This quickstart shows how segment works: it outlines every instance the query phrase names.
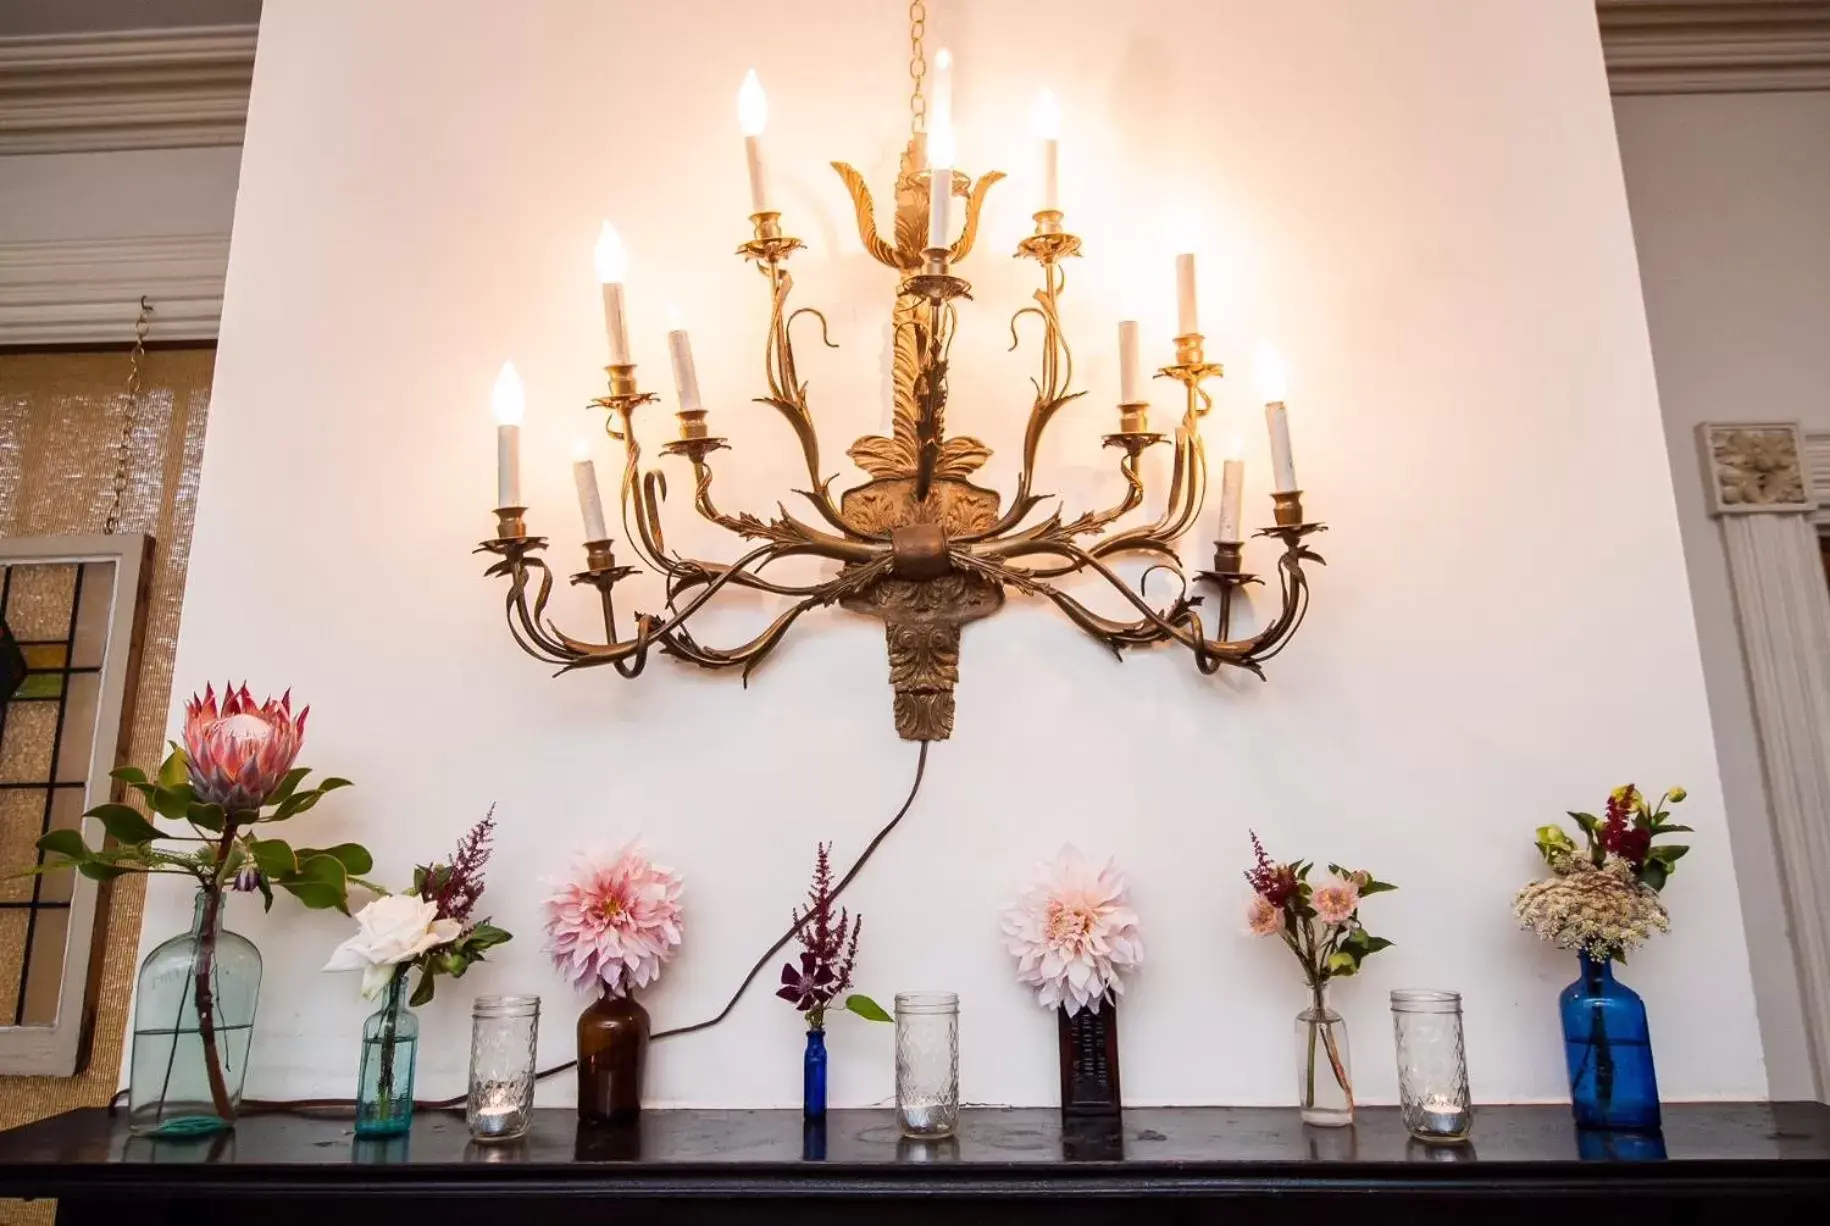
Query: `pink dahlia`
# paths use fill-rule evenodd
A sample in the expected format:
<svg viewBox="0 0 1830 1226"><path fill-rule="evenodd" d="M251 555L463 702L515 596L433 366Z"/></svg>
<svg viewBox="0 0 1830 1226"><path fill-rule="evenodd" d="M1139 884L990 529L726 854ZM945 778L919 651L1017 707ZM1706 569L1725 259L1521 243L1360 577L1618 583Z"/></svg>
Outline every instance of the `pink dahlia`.
<svg viewBox="0 0 1830 1226"><path fill-rule="evenodd" d="M1311 900L1319 919L1328 924L1339 925L1345 923L1355 913L1359 900L1359 889L1352 881L1333 880L1314 889Z"/></svg>
<svg viewBox="0 0 1830 1226"><path fill-rule="evenodd" d="M289 691L279 699L256 703L247 687L226 686L220 709L211 686L187 704L184 737L190 785L200 801L216 804L233 814L256 811L291 769L302 743L309 707L292 716Z"/></svg>
<svg viewBox="0 0 1830 1226"><path fill-rule="evenodd" d="M1272 903L1262 895L1254 893L1248 907L1248 926L1251 933L1258 936L1264 936L1276 933L1283 926L1283 910Z"/></svg>
<svg viewBox="0 0 1830 1226"><path fill-rule="evenodd" d="M633 843L611 857L587 853L576 858L573 877L544 902L547 948L561 972L580 990L598 983L618 997L653 983L681 943L681 878L671 870L651 863Z"/></svg>
<svg viewBox="0 0 1830 1226"><path fill-rule="evenodd" d="M1064 847L1054 861L1041 864L1034 884L1004 914L1003 928L1010 952L1018 958L1018 981L1036 990L1037 1002L1046 1008L1064 1007L1071 1016L1086 1008L1097 1013L1103 1000L1122 993L1121 973L1141 965L1144 954L1138 918L1128 903L1125 880L1110 860L1095 870L1076 848Z"/></svg>

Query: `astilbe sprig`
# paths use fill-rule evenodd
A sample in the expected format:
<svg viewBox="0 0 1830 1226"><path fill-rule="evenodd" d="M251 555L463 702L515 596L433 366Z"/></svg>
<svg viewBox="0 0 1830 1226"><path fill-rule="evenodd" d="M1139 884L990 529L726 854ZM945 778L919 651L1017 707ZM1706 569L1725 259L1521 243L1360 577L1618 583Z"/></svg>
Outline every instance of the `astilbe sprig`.
<svg viewBox="0 0 1830 1226"><path fill-rule="evenodd" d="M802 950L798 960L785 963L781 972L781 985L776 994L806 1014L809 1030L823 1030L827 1007L843 996L842 1007L870 1020L890 1021L889 1015L870 997L849 993L853 985L862 925L862 916L852 917L844 907L833 913L836 896L830 859L830 843L819 843L807 905L792 910L793 929Z"/></svg>
<svg viewBox="0 0 1830 1226"><path fill-rule="evenodd" d="M417 869L417 891L420 897L437 905L439 918L455 919L467 923L484 890L484 871L493 848L494 818L495 808L493 804L484 817L459 842L448 864L435 864Z"/></svg>

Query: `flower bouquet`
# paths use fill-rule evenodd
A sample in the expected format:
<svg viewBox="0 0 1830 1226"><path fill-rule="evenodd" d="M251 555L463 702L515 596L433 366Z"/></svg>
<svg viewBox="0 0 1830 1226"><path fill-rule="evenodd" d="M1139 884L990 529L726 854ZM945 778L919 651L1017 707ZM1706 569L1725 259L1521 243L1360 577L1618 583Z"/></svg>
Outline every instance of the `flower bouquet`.
<svg viewBox="0 0 1830 1226"><path fill-rule="evenodd" d="M103 803L84 815L99 822L109 841L92 849L79 829L55 829L38 840L42 872L70 868L101 882L132 873L191 876L198 883L192 931L155 947L142 964L136 1000L129 1115L133 1130L152 1136L191 1136L232 1126L237 1115L262 973L259 954L248 940L222 928L224 893L230 889L261 893L270 910L276 885L310 908L347 910L348 886L373 866L369 852L352 842L325 848L299 847L259 833L308 811L348 780L328 777L307 788L308 768L293 766L303 741L308 709L292 714L289 694L257 703L245 686L226 686L220 704L211 686L187 703L182 747L175 746L154 777L133 766L114 771L112 777L139 795L152 817L178 826L162 826L128 803Z"/></svg>
<svg viewBox="0 0 1830 1226"><path fill-rule="evenodd" d="M578 1023L578 1114L589 1123L629 1123L639 1116L644 1059L650 1030L649 1016L633 993L655 982L682 942L681 878L670 869L654 864L632 843L610 857L587 853L576 858L572 875L544 903L547 950L558 967L577 988L598 991L598 999L582 1013Z"/></svg>
<svg viewBox="0 0 1830 1226"><path fill-rule="evenodd" d="M511 939L510 933L472 915L481 897L494 828L493 808L460 842L450 862L416 867L413 887L404 894L384 894L357 912L358 933L336 948L324 971L362 971L362 995L370 1001L385 996L384 1004L365 1023L355 1130L358 1136L387 1136L405 1132L411 1123L418 1023L409 1006L420 1007L433 999L436 975L462 976L492 948ZM409 1000L405 998L405 981L416 966L421 976Z"/></svg>
<svg viewBox="0 0 1830 1226"><path fill-rule="evenodd" d="M1654 843L1655 838L1691 830L1670 821L1670 806L1687 798L1683 788L1669 789L1654 806L1631 784L1613 790L1602 816L1571 812L1586 844L1579 847L1559 825L1540 826L1535 843L1552 874L1519 890L1513 909L1522 926L1559 948L1578 952L1581 975L1560 994L1560 1008L1573 1110L1578 1123L1585 1127L1650 1131L1660 1127L1660 1109L1645 1006L1637 994L1614 979L1613 966L1655 933L1669 930L1669 918L1660 893L1689 847Z"/></svg>
<svg viewBox="0 0 1830 1226"><path fill-rule="evenodd" d="M823 1120L826 1111L827 1055L824 1043L827 1009L843 995L840 1007L869 1021L892 1022L891 1016L871 997L851 992L861 932L861 916L853 917L842 908L834 916L834 889L830 861L830 843L822 843L817 846L815 867L806 906L793 911L793 931L802 948L798 962L784 963L777 995L807 1016L807 1038L803 1061L803 1109L806 1120Z"/></svg>
<svg viewBox="0 0 1830 1226"><path fill-rule="evenodd" d="M1130 905L1125 878L1111 859L1096 868L1075 847L1067 846L1051 861L1038 865L1032 885L1003 915L1003 929L1009 951L1016 957L1018 982L1034 990L1038 1005L1057 1012L1062 1078L1062 1110L1069 1115L1116 1115L1122 1099L1118 1059L1116 1003L1124 988L1122 976L1141 966L1144 957L1139 918Z"/></svg>
<svg viewBox="0 0 1830 1226"><path fill-rule="evenodd" d="M1397 888L1366 873L1329 864L1330 881L1314 886L1307 880L1314 864L1304 861L1282 863L1271 861L1254 831L1251 838L1256 864L1244 874L1253 891L1248 911L1249 928L1256 936L1278 935L1300 962L1312 1002L1296 1019L1300 1109L1304 1123L1335 1127L1352 1124L1354 1105L1346 1028L1343 1019L1328 1007L1326 993L1332 979L1356 974L1365 958L1392 945L1391 941L1368 934L1357 913L1362 898ZM1326 1079L1317 1074L1323 1057L1330 1074Z"/></svg>

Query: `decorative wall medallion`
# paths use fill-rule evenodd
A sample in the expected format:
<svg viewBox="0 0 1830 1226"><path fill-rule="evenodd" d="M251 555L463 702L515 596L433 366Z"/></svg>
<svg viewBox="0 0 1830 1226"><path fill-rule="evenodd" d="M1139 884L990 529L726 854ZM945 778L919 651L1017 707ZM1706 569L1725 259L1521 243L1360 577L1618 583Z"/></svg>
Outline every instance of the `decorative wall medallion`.
<svg viewBox="0 0 1830 1226"><path fill-rule="evenodd" d="M1712 514L1813 512L1816 508L1803 463L1803 431L1797 423L1704 423L1699 428L1700 449L1705 462Z"/></svg>

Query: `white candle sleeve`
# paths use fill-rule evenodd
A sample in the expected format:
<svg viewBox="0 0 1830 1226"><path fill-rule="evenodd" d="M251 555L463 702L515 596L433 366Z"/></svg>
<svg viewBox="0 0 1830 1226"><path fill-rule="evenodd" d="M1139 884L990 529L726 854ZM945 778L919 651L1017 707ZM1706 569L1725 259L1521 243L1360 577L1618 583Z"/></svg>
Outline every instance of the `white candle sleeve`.
<svg viewBox="0 0 1830 1226"><path fill-rule="evenodd" d="M1056 211L1060 210L1059 197L1059 139L1047 138L1042 141L1043 195L1041 207L1042 211Z"/></svg>
<svg viewBox="0 0 1830 1226"><path fill-rule="evenodd" d="M1223 464L1222 490L1218 541L1226 543L1235 543L1241 541L1242 505L1244 476L1244 461L1235 459L1226 459Z"/></svg>
<svg viewBox="0 0 1830 1226"><path fill-rule="evenodd" d="M1176 256L1178 324L1178 335L1186 336L1199 332L1196 289L1195 255L1184 253Z"/></svg>
<svg viewBox="0 0 1830 1226"><path fill-rule="evenodd" d="M688 333L684 330L672 330L668 335L670 353L680 412L700 411L703 407Z"/></svg>
<svg viewBox="0 0 1830 1226"><path fill-rule="evenodd" d="M593 462L588 460L574 462L574 474L580 508L587 542L603 541L608 536L603 507Z"/></svg>
<svg viewBox="0 0 1830 1226"><path fill-rule="evenodd" d="M1133 321L1121 321L1119 327L1120 404L1140 404L1145 402L1140 369L1138 324Z"/></svg>
<svg viewBox="0 0 1830 1226"><path fill-rule="evenodd" d="M948 166L936 166L931 168L929 200L929 230L928 247L933 248L946 248L950 246L950 214L952 179L952 168Z"/></svg>
<svg viewBox="0 0 1830 1226"><path fill-rule="evenodd" d="M497 426L498 462L497 507L517 507L522 505L519 481L519 426L507 424Z"/></svg>
<svg viewBox="0 0 1830 1226"><path fill-rule="evenodd" d="M1281 402L1274 402L1266 406L1266 418L1270 440L1275 492L1293 492L1299 489L1294 470L1286 406Z"/></svg>
<svg viewBox="0 0 1830 1226"><path fill-rule="evenodd" d="M769 212L767 175L760 134L745 137L745 146L753 213Z"/></svg>
<svg viewBox="0 0 1830 1226"><path fill-rule="evenodd" d="M631 365L624 307L624 286L619 282L604 282L602 288L606 331L610 365Z"/></svg>

